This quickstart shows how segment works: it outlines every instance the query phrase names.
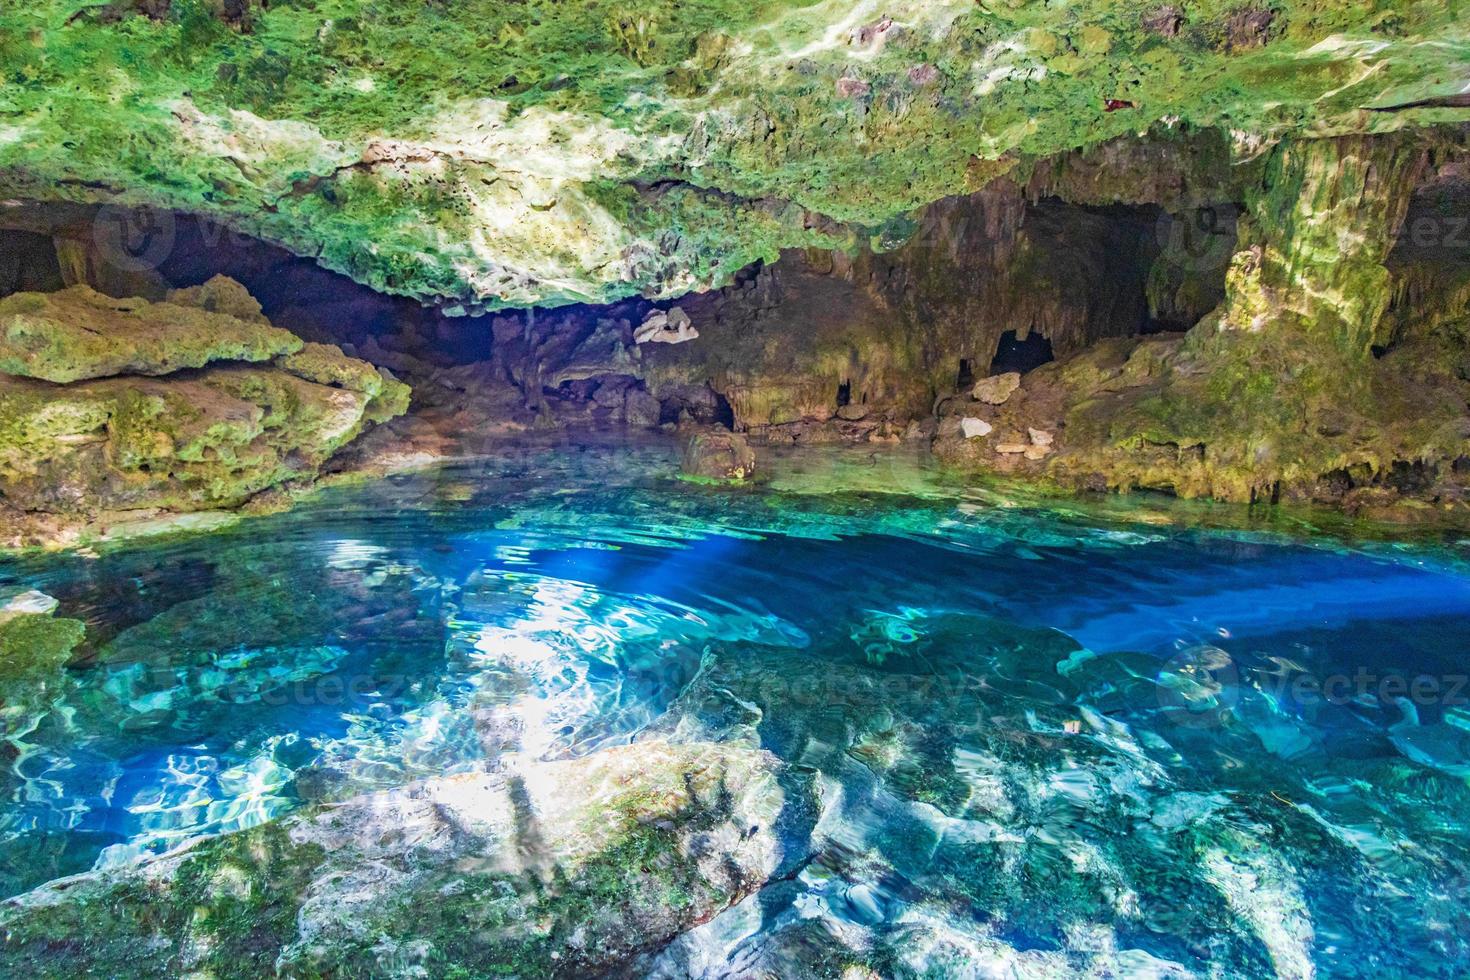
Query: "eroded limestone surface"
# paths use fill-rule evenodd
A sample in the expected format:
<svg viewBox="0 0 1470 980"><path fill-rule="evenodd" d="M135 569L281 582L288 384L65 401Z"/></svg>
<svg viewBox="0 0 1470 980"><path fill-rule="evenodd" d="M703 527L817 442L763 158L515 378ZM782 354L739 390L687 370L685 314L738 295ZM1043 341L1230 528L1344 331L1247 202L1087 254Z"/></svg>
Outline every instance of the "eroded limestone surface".
<svg viewBox="0 0 1470 980"><path fill-rule="evenodd" d="M1066 3L830 2L457 3L389 10L361 0L322 5L125 0L88 7L48 0L0 11L0 196L149 206L205 214L284 245L376 288L465 309L675 295L728 282L743 266L793 246L902 242L919 207L1053 155L1159 126L1220 127L1250 146L1287 136L1377 132L1464 119L1465 22L1454 2L1372 5L1292 0L1143 5L1123 0Z"/></svg>
<svg viewBox="0 0 1470 980"><path fill-rule="evenodd" d="M324 462L370 425L400 414L407 408L408 386L329 345L307 344L241 305L242 289L216 280L195 290L177 291L169 301L115 300L80 285L55 293L17 293L0 301L0 352L0 500L8 510L83 519L107 512L181 512L237 506L264 490L291 481L311 482ZM225 305L250 318L219 312L221 295L230 299Z"/></svg>

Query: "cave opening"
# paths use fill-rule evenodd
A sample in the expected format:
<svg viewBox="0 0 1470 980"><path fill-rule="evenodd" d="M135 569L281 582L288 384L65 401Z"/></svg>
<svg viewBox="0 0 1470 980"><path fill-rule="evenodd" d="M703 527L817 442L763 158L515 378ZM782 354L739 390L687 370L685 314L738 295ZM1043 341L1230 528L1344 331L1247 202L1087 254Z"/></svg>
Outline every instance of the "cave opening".
<svg viewBox="0 0 1470 980"><path fill-rule="evenodd" d="M63 288L64 282L55 247L50 237L43 234L20 230L0 230L0 297L17 292L31 291L48 292Z"/></svg>
<svg viewBox="0 0 1470 980"><path fill-rule="evenodd" d="M847 407L851 402L851 380L844 380L839 383L836 395L836 404L838 408Z"/></svg>
<svg viewBox="0 0 1470 980"><path fill-rule="evenodd" d="M993 375L1014 372L1025 374L1055 359L1051 341L1036 330L1029 331L1025 339L1018 339L1017 331L1011 330L1002 334L988 374Z"/></svg>
<svg viewBox="0 0 1470 980"><path fill-rule="evenodd" d="M974 384L976 380L973 369L972 360L968 359L961 359L958 366L956 385L956 390L963 390Z"/></svg>

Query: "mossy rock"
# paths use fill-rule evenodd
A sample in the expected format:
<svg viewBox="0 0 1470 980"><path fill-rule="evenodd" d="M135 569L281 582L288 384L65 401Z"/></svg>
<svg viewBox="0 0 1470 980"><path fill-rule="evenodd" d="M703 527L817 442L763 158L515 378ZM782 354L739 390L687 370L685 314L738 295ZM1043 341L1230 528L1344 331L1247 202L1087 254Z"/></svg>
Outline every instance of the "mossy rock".
<svg viewBox="0 0 1470 980"><path fill-rule="evenodd" d="M190 306L107 297L82 284L54 293L17 293L0 300L0 373L64 384L76 381L125 375L166 375L186 368L199 368L216 361L265 361L302 350L302 341L289 332L260 321L247 320Z"/></svg>

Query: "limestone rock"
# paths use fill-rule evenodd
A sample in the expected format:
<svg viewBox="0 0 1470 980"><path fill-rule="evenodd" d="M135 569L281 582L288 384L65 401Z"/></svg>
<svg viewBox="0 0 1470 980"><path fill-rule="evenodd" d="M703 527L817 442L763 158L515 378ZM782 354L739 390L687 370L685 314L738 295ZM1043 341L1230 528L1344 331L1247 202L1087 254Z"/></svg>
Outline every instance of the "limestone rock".
<svg viewBox="0 0 1470 980"><path fill-rule="evenodd" d="M169 290L166 296L167 302L184 306L190 306L234 317L244 321L269 325L269 321L264 315L260 304L241 283L227 276L220 274L197 286Z"/></svg>
<svg viewBox="0 0 1470 980"><path fill-rule="evenodd" d="M289 481L302 484L314 479L321 465L368 426L404 413L411 391L391 375L326 344L308 344L260 318L258 305L235 281L217 277L199 287L174 292L172 303L110 298L81 285L50 294L17 294L0 301L0 498L14 510L86 519L103 512L160 510L182 512L237 506L261 491Z"/></svg>
<svg viewBox="0 0 1470 980"><path fill-rule="evenodd" d="M289 479L309 479L321 463L362 430L369 398L361 393L315 384L271 368L230 365L209 369L187 380L118 378L81 382L60 389L28 379L0 379L0 490L8 503L21 509L65 513L157 507L185 510L237 505L253 494Z"/></svg>
<svg viewBox="0 0 1470 980"><path fill-rule="evenodd" d="M0 949L0 972L135 975L140 954L176 973L330 975L394 974L479 973L491 963L524 977L610 974L759 888L776 869L782 852L776 826L787 800L777 760L767 752L724 745L647 741L556 763L509 757L504 772L444 777L299 813L240 833L210 839L142 863L65 879L12 900L0 912L7 941ZM250 929L238 929L241 895L249 895Z"/></svg>
<svg viewBox="0 0 1470 980"><path fill-rule="evenodd" d="M58 600L37 590L32 589L12 595L0 602L0 623L25 615L49 615L59 607Z"/></svg>
<svg viewBox="0 0 1470 980"><path fill-rule="evenodd" d="M1028 435L1032 444L1036 446L1049 446L1053 444L1054 440L1054 435L1050 431L1033 428L1028 428Z"/></svg>
<svg viewBox="0 0 1470 980"><path fill-rule="evenodd" d="M369 422L382 423L407 412L411 392L410 388L398 380L385 368L377 368L367 362L346 355L335 345L306 343L301 351L275 359L275 364L290 374L323 385L329 385L364 394L369 398L363 414Z"/></svg>
<svg viewBox="0 0 1470 980"><path fill-rule="evenodd" d="M0 125L0 198L33 198L61 186L68 199L93 203L129 200L247 228L375 287L462 309L675 296L722 283L756 260L772 261L785 248L826 245L940 199L973 191L1000 161L1036 160L1130 130L1216 124L1269 139L1453 121L1440 107L1407 105L1391 119L1361 109L1390 102L1395 90L1460 78L1461 13L1453 3L1392 4L1390 25L1383 5L1281 0L1234 5L1129 5L1093 0L1043 6L1010 4L1004 17L981 4L910 4L887 12L782 0L766 5L712 2L705 17L588 3L548 4L524 20L510 6L442 5L393 25L401 43L386 43L368 0L340 0L332 16L305 26L294 4L211 2L232 26L185 40L180 59L159 58L157 34L181 14L136 26L97 11L160 11L168 0L115 0L82 10L77 2L38 0L29 7L46 24L72 23L30 39ZM1127 64L1128 120L1099 119L1114 61ZM27 22L11 16L0 27L4 36L27 38ZM448 38L489 37L494 43L443 46Z"/></svg>
<svg viewBox="0 0 1470 980"><path fill-rule="evenodd" d="M1004 455L1018 455L1026 453L1031 447L1023 443L1001 443L995 446L995 452Z"/></svg>
<svg viewBox="0 0 1470 980"><path fill-rule="evenodd" d="M656 428L661 421L662 406L658 399L646 390L639 388L627 390L624 405L624 418L627 425L639 428Z"/></svg>
<svg viewBox="0 0 1470 980"><path fill-rule="evenodd" d="M985 420L973 417L963 417L960 422L961 430L964 438L970 439L983 437L989 435L993 430L993 426Z"/></svg>
<svg viewBox="0 0 1470 980"><path fill-rule="evenodd" d="M662 343L675 344L682 343L698 338L699 333L686 313L679 306L666 311L653 311L635 331L634 338L636 343Z"/></svg>
<svg viewBox="0 0 1470 980"><path fill-rule="evenodd" d="M139 299L113 299L81 284L55 293L18 293L0 300L0 373L35 378L59 384L125 374L164 375L186 368L199 368L217 360L262 361L301 350L303 342L289 332L258 322L173 303L152 303Z"/></svg>
<svg viewBox="0 0 1470 980"><path fill-rule="evenodd" d="M742 480L752 476L755 470L755 456L744 436L721 429L706 429L695 433L686 444L681 468L684 474L698 478L718 480Z"/></svg>
<svg viewBox="0 0 1470 980"><path fill-rule="evenodd" d="M364 361L348 357L338 346L316 343L307 343L298 352L278 358L275 363L289 373L315 383L339 387L373 396L382 390L384 378L376 368Z"/></svg>
<svg viewBox="0 0 1470 980"><path fill-rule="evenodd" d="M971 395L978 401L992 405L1003 405L1020 386L1021 375L1017 372L1009 372L988 377L976 382Z"/></svg>

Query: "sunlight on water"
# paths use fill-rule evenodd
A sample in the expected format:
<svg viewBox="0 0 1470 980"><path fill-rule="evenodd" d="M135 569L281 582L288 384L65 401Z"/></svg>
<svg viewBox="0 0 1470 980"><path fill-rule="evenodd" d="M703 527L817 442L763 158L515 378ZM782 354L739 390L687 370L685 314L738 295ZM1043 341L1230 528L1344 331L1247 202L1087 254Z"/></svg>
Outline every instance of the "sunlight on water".
<svg viewBox="0 0 1470 980"><path fill-rule="evenodd" d="M300 510L224 532L105 554L18 560L0 565L0 588L43 590L88 626L88 639L61 677L6 682L0 884L8 895L69 873L123 863L203 835L252 826L304 805L433 775L496 767L507 751L557 759L657 735L764 746L816 783L822 804L793 848L807 853L790 875L674 943L658 968L673 977L758 955L766 967L838 944L889 943L918 965L975 960L1060 971L1077 950L1108 950L1112 970L1169 976L1213 968L1237 975L1410 970L1422 950L1460 956L1470 907L1470 688L1470 581L1461 544L1346 546L1334 540L1145 524L1003 500L950 496L906 478L912 496L813 493L815 476L800 469L783 477L784 492L721 491L645 477L646 461L588 453L531 476L514 466L454 469L326 495Z"/></svg>

